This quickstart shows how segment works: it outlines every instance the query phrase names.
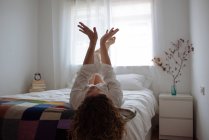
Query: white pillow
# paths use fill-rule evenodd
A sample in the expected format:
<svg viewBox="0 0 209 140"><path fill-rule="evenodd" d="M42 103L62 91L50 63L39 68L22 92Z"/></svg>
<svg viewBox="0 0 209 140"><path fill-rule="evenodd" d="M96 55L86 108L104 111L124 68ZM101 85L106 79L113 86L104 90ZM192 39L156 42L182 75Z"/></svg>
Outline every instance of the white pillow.
<svg viewBox="0 0 209 140"><path fill-rule="evenodd" d="M117 76L116 74L116 79L120 82L121 86L122 89L125 90L140 90L146 88L148 87L146 86L150 86L149 83L146 83L146 77L144 75L134 74L118 74Z"/></svg>

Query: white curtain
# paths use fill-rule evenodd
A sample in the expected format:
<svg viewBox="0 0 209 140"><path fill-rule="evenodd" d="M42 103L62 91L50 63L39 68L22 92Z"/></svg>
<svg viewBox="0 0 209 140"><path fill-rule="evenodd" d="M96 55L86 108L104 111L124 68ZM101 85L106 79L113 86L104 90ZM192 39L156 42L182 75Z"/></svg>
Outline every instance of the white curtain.
<svg viewBox="0 0 209 140"><path fill-rule="evenodd" d="M51 0L52 4L52 22L53 46L53 51L54 77L54 88L56 89L68 87L72 78L75 73L75 67L72 62L74 61L72 56L70 55L73 53L74 49L71 45L71 35L70 28L72 23L68 20L72 18L70 14L71 7L70 6L72 5L73 1L67 0Z"/></svg>
<svg viewBox="0 0 209 140"><path fill-rule="evenodd" d="M52 0L52 7L53 39L54 64L55 88L59 88L66 87L70 82L74 76L78 68L82 64L89 42L88 37L80 32L78 30L78 22L82 22L92 28L96 27L98 32L99 38L105 33L106 29L110 29L112 27L119 28L119 31L116 36L116 42L110 49L110 53L112 62L114 66L130 66L151 65L152 53L152 0Z"/></svg>

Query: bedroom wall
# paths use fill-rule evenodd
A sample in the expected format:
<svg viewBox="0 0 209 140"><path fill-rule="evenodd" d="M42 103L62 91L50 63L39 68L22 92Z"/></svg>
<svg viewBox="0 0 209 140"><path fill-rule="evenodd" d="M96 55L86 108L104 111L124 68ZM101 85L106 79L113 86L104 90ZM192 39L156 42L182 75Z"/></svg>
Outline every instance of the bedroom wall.
<svg viewBox="0 0 209 140"><path fill-rule="evenodd" d="M37 65L38 73L39 71L42 75L42 76L46 83L47 89L54 89L54 80L55 82L54 75L54 66L53 61L54 63L53 56L53 43L52 20L52 0L36 0L39 1L38 12L38 61L38 67Z"/></svg>
<svg viewBox="0 0 209 140"><path fill-rule="evenodd" d="M156 22L154 23L155 29L154 34L155 38L154 49L154 56L163 58L164 56L164 51L168 50L169 47L171 47L171 42L175 42L177 39L182 38L186 40L190 39L190 29L189 14L190 16L189 9L189 0L155 0L154 7L155 5L154 13L155 13L154 17ZM169 92L172 81L171 76L166 73L162 71L159 67L157 67L157 71L155 73L156 77L155 78L155 89L159 92ZM191 95L191 84L190 80L191 70L191 64L188 60L187 65L183 71L183 72L180 83L177 84L177 93L190 93Z"/></svg>
<svg viewBox="0 0 209 140"><path fill-rule="evenodd" d="M191 36L195 49L194 56L193 54L192 69L192 93L194 97L195 107L195 115L196 133L198 140L208 140L209 138L209 132L208 134L209 126L209 120L208 122L209 114L208 108L209 106L209 77L208 79L209 73L209 54L208 56L209 48L209 14L208 16L209 10L209 1L207 0L191 0L190 6L191 18ZM205 95L203 95L200 91L200 87L202 86L206 87L205 88Z"/></svg>
<svg viewBox="0 0 209 140"><path fill-rule="evenodd" d="M23 93L27 91L31 83L31 80L34 72L36 72L37 64L37 5L37 0L0 0L0 79L1 77L0 84L0 95L6 95L18 93Z"/></svg>

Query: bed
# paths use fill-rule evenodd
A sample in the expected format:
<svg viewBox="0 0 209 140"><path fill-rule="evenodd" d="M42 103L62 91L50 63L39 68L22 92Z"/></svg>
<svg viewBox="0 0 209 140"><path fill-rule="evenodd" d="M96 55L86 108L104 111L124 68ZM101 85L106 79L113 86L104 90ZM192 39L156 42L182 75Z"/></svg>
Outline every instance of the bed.
<svg viewBox="0 0 209 140"><path fill-rule="evenodd" d="M69 101L69 97L70 89L61 89L59 90L51 90L42 92L38 92L23 94L19 94L7 96L2 96L0 99L0 139L3 140L53 140L62 140L66 139L68 129L71 129L71 125L73 120L74 111L70 108ZM148 135L151 127L151 120L155 113L157 108L157 104L154 96L151 90L146 89L142 89L137 91L123 90L124 95L124 99L123 108L128 108L136 111L137 113L134 119L133 119L126 124L127 135L124 136L124 139L129 140L145 140L145 138L150 136Z"/></svg>
<svg viewBox="0 0 209 140"><path fill-rule="evenodd" d="M0 96L0 140L65 140L68 134L68 130L71 130L73 119L75 111L71 109L69 102L70 93L70 89L60 89L58 90L51 90L40 92L29 93L4 96ZM152 125L151 121L157 112L158 108L157 99L158 95L156 94L150 79L152 79L152 72L150 72L150 67L115 67L116 77L121 84L121 86L124 95L122 107L136 111L136 116L130 121L126 125L126 133L123 140L151 140Z"/></svg>

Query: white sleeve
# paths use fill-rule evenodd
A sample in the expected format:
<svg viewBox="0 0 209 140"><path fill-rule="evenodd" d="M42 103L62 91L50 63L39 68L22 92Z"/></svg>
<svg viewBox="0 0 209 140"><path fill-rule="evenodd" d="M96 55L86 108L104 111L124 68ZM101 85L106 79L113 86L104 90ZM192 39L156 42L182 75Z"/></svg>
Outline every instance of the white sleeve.
<svg viewBox="0 0 209 140"><path fill-rule="evenodd" d="M70 104L72 105L73 109L77 109L81 103L84 99L85 97L85 93L84 93L87 86L90 78L91 78L92 74L96 73L98 71L95 66L94 64L85 64L87 65L83 65L80 70L77 74L77 76L71 90L70 97Z"/></svg>
<svg viewBox="0 0 209 140"><path fill-rule="evenodd" d="M120 85L120 84L116 79L116 78L115 74L111 65L103 64L101 66L101 75L103 75L103 79L107 86L108 90L107 96L111 99L112 99L113 103L118 107L120 107L122 105L122 101L123 95Z"/></svg>

